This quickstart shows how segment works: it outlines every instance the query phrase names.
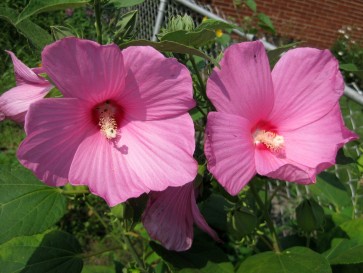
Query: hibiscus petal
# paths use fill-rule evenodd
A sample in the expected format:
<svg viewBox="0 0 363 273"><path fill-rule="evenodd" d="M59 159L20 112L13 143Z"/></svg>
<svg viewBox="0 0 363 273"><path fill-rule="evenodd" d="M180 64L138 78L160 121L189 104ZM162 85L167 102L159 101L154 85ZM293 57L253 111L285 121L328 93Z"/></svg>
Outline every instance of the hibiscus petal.
<svg viewBox="0 0 363 273"><path fill-rule="evenodd" d="M14 67L14 71L17 85L26 84L24 83L43 84L48 83L46 80L38 76L32 69L27 66L16 57L14 53L10 51L6 51L11 57Z"/></svg>
<svg viewBox="0 0 363 273"><path fill-rule="evenodd" d="M194 126L191 118L188 113L178 117L162 120L146 121L134 121L125 119L120 129L121 137L117 147L126 147L127 151L126 158L129 168L138 173L142 183L151 190L158 191L164 190L167 186L181 186L193 180L197 173L197 163L193 157L195 147L194 132Z"/></svg>
<svg viewBox="0 0 363 273"><path fill-rule="evenodd" d="M236 195L250 180L256 174L254 158L254 147L251 132L251 126L248 120L241 117L221 112L209 112L206 129L205 152L208 162L208 169L215 177L222 186L232 195Z"/></svg>
<svg viewBox="0 0 363 273"><path fill-rule="evenodd" d="M185 66L177 62L177 60L172 58L166 58L160 53L151 47L130 47L122 51L124 59L125 68L129 70L125 82L125 89L120 100L120 103L128 114L134 118L140 120L150 120L174 117L184 113L195 106L195 102L193 99L193 86L189 71Z"/></svg>
<svg viewBox="0 0 363 273"><path fill-rule="evenodd" d="M357 139L357 136L344 127L339 107L337 104L329 113L322 118L314 122L293 131L280 132L284 137L286 149L286 157L289 161L294 162L316 169L316 174L327 168L334 165L338 149L340 149L344 144L353 139Z"/></svg>
<svg viewBox="0 0 363 273"><path fill-rule="evenodd" d="M237 44L230 46L225 52L220 64L221 70L215 68L207 83L207 94L209 98L218 111L238 115L247 119L254 125L258 120L265 119L273 107L274 96L269 63L262 43L258 41Z"/></svg>
<svg viewBox="0 0 363 273"><path fill-rule="evenodd" d="M72 163L70 174L70 183L76 185L88 185L91 191L105 199L111 207L133 197L137 197L143 193L153 190L161 191L170 186L180 186L194 179L197 172L197 165L192 156L194 150L193 125L190 116L186 114L179 117L167 120L142 122L124 120L120 130L120 139L117 145L112 141L107 140L100 132L87 138L81 143Z"/></svg>
<svg viewBox="0 0 363 273"><path fill-rule="evenodd" d="M181 187L170 187L162 192L154 192L150 193L149 201L142 217L142 221L151 238L152 238L161 242L163 246L169 250L184 251L191 247L193 238L193 217L191 205L193 201L190 199L195 197L191 194L193 190L193 183L189 183Z"/></svg>
<svg viewBox="0 0 363 273"><path fill-rule="evenodd" d="M25 120L25 128L27 135L26 139L21 144L17 153L17 157L22 164L33 171L39 179L52 186L59 186L67 183L69 170L75 153L80 143L85 136L97 128L90 125L91 124L89 110L85 108L83 103L76 99L67 99L45 99L37 102L31 105Z"/></svg>
<svg viewBox="0 0 363 273"><path fill-rule="evenodd" d="M114 44L102 46L92 41L71 37L65 38L45 47L42 53L42 63L45 70L49 76L65 97L73 97L98 103L107 100L118 98L124 86L124 75L125 75L122 55L120 49Z"/></svg>
<svg viewBox="0 0 363 273"><path fill-rule="evenodd" d="M109 206L114 206L125 201L130 198L139 196L145 192L149 192L149 189L142 184L138 175L130 169L126 160L127 151L123 152L116 148L112 141L107 140L99 131L84 139L80 144L74 158L70 169L69 180L72 185L87 185L92 193L105 199Z"/></svg>
<svg viewBox="0 0 363 273"><path fill-rule="evenodd" d="M49 91L53 86L49 84L45 85L40 85L22 84L22 85L15 87L4 93L0 97L0 112L3 116L20 123L23 123L25 118L26 113L28 110L30 105L35 102L42 99Z"/></svg>
<svg viewBox="0 0 363 273"><path fill-rule="evenodd" d="M336 104L343 93L344 88L344 84L337 61L327 49L323 51L311 48L299 48L291 50L284 54L275 66L272 73L275 95L275 101L274 108L270 117L271 121L282 130L292 130L313 122L327 114Z"/></svg>
<svg viewBox="0 0 363 273"><path fill-rule="evenodd" d="M315 182L315 173L314 169L308 167L295 162L291 162L285 158L275 154L267 149L256 149L255 155L256 169L258 174L265 176L276 179L285 180L291 182L295 182L303 184L309 184Z"/></svg>

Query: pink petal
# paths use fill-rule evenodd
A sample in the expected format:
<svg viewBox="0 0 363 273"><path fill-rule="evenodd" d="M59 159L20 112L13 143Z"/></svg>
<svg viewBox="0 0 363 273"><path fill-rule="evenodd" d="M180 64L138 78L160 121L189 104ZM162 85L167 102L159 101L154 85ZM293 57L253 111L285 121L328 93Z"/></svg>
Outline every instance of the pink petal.
<svg viewBox="0 0 363 273"><path fill-rule="evenodd" d="M193 238L193 217L191 205L195 200L193 187L193 183L189 183L181 187L170 187L162 192L154 192L150 193L148 204L143 214L142 221L151 238L160 241L165 248L169 250L184 251L191 247Z"/></svg>
<svg viewBox="0 0 363 273"><path fill-rule="evenodd" d="M327 49L323 51L311 48L299 48L288 51L278 62L272 71L272 75L275 92L275 101L274 108L269 119L281 130L292 130L313 122L327 114L337 103L343 93L344 87L344 83L338 68L338 62Z"/></svg>
<svg viewBox="0 0 363 273"><path fill-rule="evenodd" d="M39 179L52 186L59 186L67 183L69 170L75 153L84 138L95 130L96 126L91 126L89 111L84 105L84 103L76 99L44 99L31 105L25 120L25 128L27 136L20 146L17 153L19 161L26 167L32 170Z"/></svg>
<svg viewBox="0 0 363 273"><path fill-rule="evenodd" d="M107 100L118 98L124 87L124 81L125 73L121 51L115 44L107 45L102 46L92 41L71 37L65 38L45 47L42 53L42 62L45 70L49 76L65 97L73 97L98 103Z"/></svg>
<svg viewBox="0 0 363 273"><path fill-rule="evenodd" d="M291 162L295 162L316 170L316 174L335 164L337 152L344 144L353 139L357 139L357 135L351 132L344 127L339 107L337 104L327 115L316 121L293 131L281 131L280 133L284 136L286 149L286 157Z"/></svg>
<svg viewBox="0 0 363 273"><path fill-rule="evenodd" d="M258 41L254 42L248 42L232 45L226 50L220 64L221 70L215 68L207 83L207 94L209 98L218 111L238 115L247 119L253 124L262 119L265 119L273 107L274 96L269 63L262 43Z"/></svg>
<svg viewBox="0 0 363 273"><path fill-rule="evenodd" d="M166 58L160 53L151 47L130 47L122 51L125 67L129 71L125 80L125 89L120 101L127 114L138 120L150 120L174 117L178 115L183 114L195 106L195 102L193 99L193 89L191 76L187 68L172 58Z"/></svg>
<svg viewBox="0 0 363 273"><path fill-rule="evenodd" d="M0 97L0 112L3 116L20 123L24 122L26 112L28 111L30 105L35 102L41 100L49 92L52 87L53 86L49 84L43 85L22 84L22 85L15 87L4 93Z"/></svg>
<svg viewBox="0 0 363 273"><path fill-rule="evenodd" d="M294 162L290 162L288 159L278 156L270 151L266 149L256 149L255 155L256 169L258 174L272 178L305 184L315 183L315 174L314 169L308 167Z"/></svg>
<svg viewBox="0 0 363 273"><path fill-rule="evenodd" d="M69 180L72 185L87 185L92 193L105 199L109 206L114 206L127 200L132 197L137 197L145 192L149 192L148 188L144 186L136 171L130 170L126 156L127 151L123 152L115 147L113 143L106 139L99 131L84 139L80 144L72 162L70 169Z"/></svg>
<svg viewBox="0 0 363 273"><path fill-rule="evenodd" d="M31 69L18 59L13 52L9 51L5 51L11 56L14 67L14 69L16 80L17 85L25 84L26 83L31 84L29 83L36 84L46 84L49 82L44 79L40 77Z"/></svg>
<svg viewBox="0 0 363 273"><path fill-rule="evenodd" d="M236 195L249 181L256 173L254 158L254 147L251 132L251 127L250 122L241 117L221 112L209 112L206 129L205 152L208 162L208 169L215 177L222 186L232 195Z"/></svg>
<svg viewBox="0 0 363 273"><path fill-rule="evenodd" d="M75 185L81 184L88 185L93 193L104 198L111 207L130 198L135 197L151 190L163 190L169 186L180 186L194 179L197 172L197 165L192 156L194 149L194 133L192 119L186 114L179 117L166 120L144 122L124 120L120 130L121 137L117 146L111 141L107 140L100 132L84 140L80 145L73 161L70 173L70 182Z"/></svg>
<svg viewBox="0 0 363 273"><path fill-rule="evenodd" d="M195 147L194 132L194 125L189 114L185 114L178 117L163 120L147 121L134 121L125 119L124 123L121 127L121 138L118 143L118 147L127 147L128 152L126 158L129 168L138 173L141 180L150 190L157 191L163 190L169 186L181 186L193 180L197 173L197 163L193 157Z"/></svg>

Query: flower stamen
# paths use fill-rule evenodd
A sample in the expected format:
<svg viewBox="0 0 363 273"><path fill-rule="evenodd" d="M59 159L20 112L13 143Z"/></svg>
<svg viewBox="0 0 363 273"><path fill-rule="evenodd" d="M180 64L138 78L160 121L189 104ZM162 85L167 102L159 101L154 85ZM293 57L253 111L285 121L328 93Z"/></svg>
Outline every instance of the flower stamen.
<svg viewBox="0 0 363 273"><path fill-rule="evenodd" d="M106 102L102 104L96 108L98 112L99 116L99 121L98 125L100 126L101 133L109 140L113 139L117 137L117 123L115 118L116 112L116 107L115 107L107 101Z"/></svg>
<svg viewBox="0 0 363 273"><path fill-rule="evenodd" d="M263 144L269 149L274 152L278 152L282 150L284 147L284 137L273 132L263 130L259 130L257 129L253 135L254 140L254 144L257 146L258 145Z"/></svg>

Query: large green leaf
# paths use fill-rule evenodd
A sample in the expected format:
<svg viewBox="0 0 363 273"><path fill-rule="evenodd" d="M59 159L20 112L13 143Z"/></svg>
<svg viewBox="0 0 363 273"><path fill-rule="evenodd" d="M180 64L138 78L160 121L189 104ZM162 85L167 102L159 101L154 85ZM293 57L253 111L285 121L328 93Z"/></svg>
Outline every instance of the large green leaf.
<svg viewBox="0 0 363 273"><path fill-rule="evenodd" d="M52 38L47 31L42 28L28 19L24 20L18 23L17 22L18 13L14 10L10 8L4 6L0 6L0 18L5 20L17 28L18 32L28 39L36 48L41 49L46 45L52 43Z"/></svg>
<svg viewBox="0 0 363 273"><path fill-rule="evenodd" d="M118 45L122 48L126 48L130 46L151 46L159 51L166 52L171 52L175 53L188 54L198 56L208 60L214 64L214 65L219 66L215 61L213 58L211 58L203 52L197 49L175 42L170 41L154 42L146 40L136 40L125 43Z"/></svg>
<svg viewBox="0 0 363 273"><path fill-rule="evenodd" d="M328 261L332 264L352 264L363 263L363 244L358 244L355 240L351 240L339 238L333 239L331 248L323 254Z"/></svg>
<svg viewBox="0 0 363 273"><path fill-rule="evenodd" d="M363 219L353 219L355 220L347 221L340 225L340 227L349 237L351 239L357 242L358 243L363 245Z"/></svg>
<svg viewBox="0 0 363 273"><path fill-rule="evenodd" d="M81 248L77 240L71 235L67 233L59 231L53 231L53 232L31 236L17 237L1 245L0 246L0 268L2 273L38 273L42 272L53 273L63 272L72 273L78 273L82 271L83 262L80 255L81 251Z"/></svg>
<svg viewBox="0 0 363 273"><path fill-rule="evenodd" d="M193 244L192 248L187 251L183 252L179 252L169 251L165 249L161 246L153 242L150 243L153 250L167 262L172 265L173 268L180 273L230 273L234 272L233 270L233 266L228 260L227 256L221 249L214 245L210 243L202 242L195 240Z"/></svg>
<svg viewBox="0 0 363 273"><path fill-rule="evenodd" d="M193 31L179 30L167 33L160 37L161 42L162 41L170 41L174 42L188 46L195 47L199 47L204 45L215 38L216 36L215 31L208 29L202 29L197 31Z"/></svg>
<svg viewBox="0 0 363 273"><path fill-rule="evenodd" d="M261 253L247 258L240 266L237 273L309 273L330 273L332 272L328 261L322 255L315 252L308 248L302 247L294 247L279 253L272 252L270 251Z"/></svg>
<svg viewBox="0 0 363 273"><path fill-rule="evenodd" d="M47 186L36 179L31 172L23 168L17 168L10 171L4 167L0 167L0 244L12 238L17 236L38 234L46 230L53 225L63 216L66 211L66 199L57 188Z"/></svg>
<svg viewBox="0 0 363 273"><path fill-rule="evenodd" d="M223 21L211 19L205 19L207 20L203 20L202 23L195 28L195 31L198 31L206 29L211 30L215 30L222 29L222 30L226 29L230 29L237 28L237 26Z"/></svg>
<svg viewBox="0 0 363 273"><path fill-rule="evenodd" d="M350 195L345 187L335 175L327 172L324 172L318 175L316 184L309 186L309 190L314 194L319 197L321 201L326 203L331 204L338 210L351 205L351 199Z"/></svg>
<svg viewBox="0 0 363 273"><path fill-rule="evenodd" d="M63 10L67 8L75 8L86 5L86 4L90 2L90 0L30 0L28 4L23 10L19 16L18 18L18 22L22 21L27 18L33 15L43 12L57 10Z"/></svg>

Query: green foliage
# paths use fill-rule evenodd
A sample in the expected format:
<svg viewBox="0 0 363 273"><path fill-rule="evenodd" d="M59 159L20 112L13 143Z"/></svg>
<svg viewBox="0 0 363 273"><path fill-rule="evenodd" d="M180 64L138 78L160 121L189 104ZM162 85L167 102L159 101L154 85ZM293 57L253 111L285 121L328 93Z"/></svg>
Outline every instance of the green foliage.
<svg viewBox="0 0 363 273"><path fill-rule="evenodd" d="M146 0L111 0L107 3L113 5L117 8L124 8L133 6L141 4Z"/></svg>
<svg viewBox="0 0 363 273"><path fill-rule="evenodd" d="M362 257L363 249L363 243L359 244L356 240L341 239L339 238L332 241L331 249L330 249L324 253L325 258L329 261L329 263L333 265L340 264L354 264L363 263L363 255Z"/></svg>
<svg viewBox="0 0 363 273"><path fill-rule="evenodd" d="M198 240L195 240L192 247L187 251L178 253L173 251L168 251L159 245L155 243L151 242L150 244L153 250L167 262L171 265L174 270L180 273L230 273L234 272L233 270L233 266L228 260L228 258L222 250L216 246L212 244L204 242L198 242Z"/></svg>
<svg viewBox="0 0 363 273"><path fill-rule="evenodd" d="M2 224L0 227L0 244L16 236L37 234L46 230L55 224L64 214L66 210L66 200L58 188L49 187L38 181L31 172L22 168L17 168L10 171L5 167L0 167L0 221Z"/></svg>
<svg viewBox="0 0 363 273"><path fill-rule="evenodd" d="M83 264L81 256L81 248L77 240L70 234L60 231L52 231L48 233L31 236L18 237L11 240L0 246L0 264L1 272L6 273L13 273L17 272L28 273L36 273L45 272L54 273L58 272L77 273L81 272Z"/></svg>
<svg viewBox="0 0 363 273"><path fill-rule="evenodd" d="M90 2L90 0L30 0L28 4L23 10L19 16L17 21L18 23L29 17L37 14L43 12L58 10L69 8L75 8L83 6Z"/></svg>
<svg viewBox="0 0 363 273"><path fill-rule="evenodd" d="M322 207L313 199L307 199L302 201L296 209L296 217L298 226L305 232L310 233L315 230L321 228L324 222L324 211Z"/></svg>
<svg viewBox="0 0 363 273"><path fill-rule="evenodd" d="M133 10L121 16L120 20L118 21L116 25L116 29L113 40L117 43L121 43L125 40L127 40L131 39L134 35L134 34L136 27L138 10Z"/></svg>
<svg viewBox="0 0 363 273"><path fill-rule="evenodd" d="M265 252L250 257L245 260L238 269L236 273L280 273L284 272L289 273L330 273L332 272L328 262L324 257L308 248L302 247L295 247L286 250L281 253L270 252Z"/></svg>
<svg viewBox="0 0 363 273"><path fill-rule="evenodd" d="M282 46L277 48L273 50L268 51L267 53L271 69L273 69L273 68L280 58L281 55L285 52L296 47L296 46L301 43L297 42L295 43L293 43Z"/></svg>

